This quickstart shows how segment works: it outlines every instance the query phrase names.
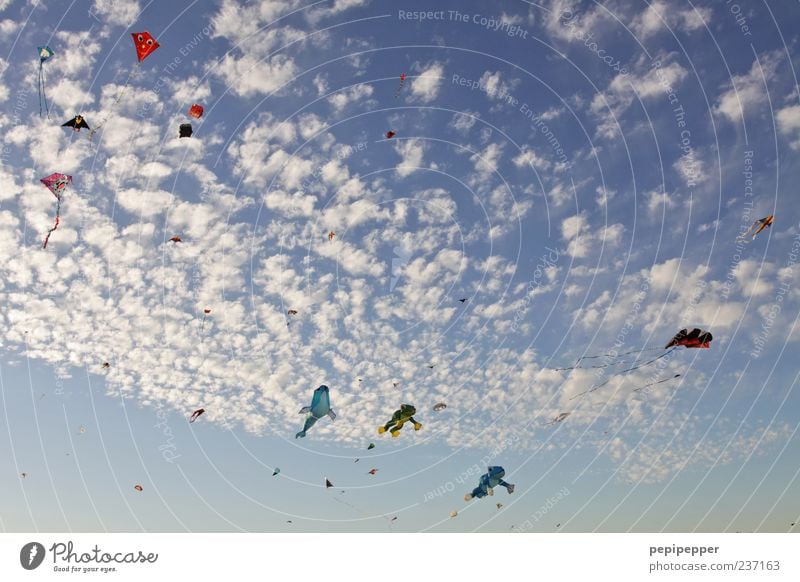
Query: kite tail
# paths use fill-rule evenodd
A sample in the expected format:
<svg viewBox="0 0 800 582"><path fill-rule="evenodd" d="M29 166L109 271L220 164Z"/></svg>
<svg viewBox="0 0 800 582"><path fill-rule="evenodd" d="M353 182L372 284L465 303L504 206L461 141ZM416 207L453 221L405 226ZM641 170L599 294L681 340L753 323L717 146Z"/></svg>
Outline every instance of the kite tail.
<svg viewBox="0 0 800 582"><path fill-rule="evenodd" d="M41 80L41 93L44 101L46 116L47 114L48 119L50 118L49 113L49 106L47 101L46 92L45 76L43 67L40 66Z"/></svg>
<svg viewBox="0 0 800 582"><path fill-rule="evenodd" d="M49 230L44 240L43 245L43 249L46 249L51 234L58 228L60 221L60 199L57 206L55 222L53 227Z"/></svg>

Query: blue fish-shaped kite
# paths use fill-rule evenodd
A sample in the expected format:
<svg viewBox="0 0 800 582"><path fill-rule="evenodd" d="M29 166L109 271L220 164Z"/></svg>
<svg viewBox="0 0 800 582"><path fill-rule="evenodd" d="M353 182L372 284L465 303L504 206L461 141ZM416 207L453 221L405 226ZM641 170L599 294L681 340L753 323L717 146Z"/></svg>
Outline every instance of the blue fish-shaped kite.
<svg viewBox="0 0 800 582"><path fill-rule="evenodd" d="M335 421L336 415L330 406L329 388L325 385L320 385L314 392L311 405L300 409L301 414L307 413L303 430L296 434L296 438L301 438L305 437L308 430L319 420L325 416L329 416L332 421Z"/></svg>
<svg viewBox="0 0 800 582"><path fill-rule="evenodd" d="M515 486L504 481L505 471L502 467L496 466L488 467L488 473L481 477L478 487L473 490L472 493L465 496L465 501L469 501L473 498L482 498L488 495L493 495L493 487L502 486L506 488L509 494L513 493Z"/></svg>

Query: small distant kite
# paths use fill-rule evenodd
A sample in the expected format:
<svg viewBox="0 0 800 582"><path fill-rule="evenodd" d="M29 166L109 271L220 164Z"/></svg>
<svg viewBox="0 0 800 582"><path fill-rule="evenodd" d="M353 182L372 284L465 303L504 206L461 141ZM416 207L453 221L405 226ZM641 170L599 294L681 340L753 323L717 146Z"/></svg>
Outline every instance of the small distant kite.
<svg viewBox="0 0 800 582"><path fill-rule="evenodd" d="M169 242L178 243L179 243L183 242L180 236L174 236L169 239Z"/></svg>
<svg viewBox="0 0 800 582"><path fill-rule="evenodd" d="M466 303L468 299L466 298L462 298L458 300L458 301L462 303Z"/></svg>
<svg viewBox="0 0 800 582"><path fill-rule="evenodd" d="M412 416L416 413L416 409L414 406L406 404L402 404L400 409L394 412L392 418L385 425L378 428L378 434L382 434L390 430L393 438L400 436L400 431L406 422L410 422L413 423L415 431L421 430L422 424L416 421Z"/></svg>
<svg viewBox="0 0 800 582"><path fill-rule="evenodd" d="M137 484L137 485L134 486L134 489L139 492L143 491L143 487L142 486Z"/></svg>
<svg viewBox="0 0 800 582"><path fill-rule="evenodd" d="M104 362L101 367L104 369L109 369L110 367L110 363L108 362Z"/></svg>
<svg viewBox="0 0 800 582"><path fill-rule="evenodd" d="M26 472L22 472L20 475L23 479L27 478L28 474Z"/></svg>
<svg viewBox="0 0 800 582"><path fill-rule="evenodd" d="M451 511L450 514L450 518L454 518L457 517L458 513L457 511Z"/></svg>
<svg viewBox="0 0 800 582"><path fill-rule="evenodd" d="M402 90L405 83L406 75L405 73L401 73L401 74L399 78L399 85L395 93L395 98L397 98Z"/></svg>
<svg viewBox="0 0 800 582"><path fill-rule="evenodd" d="M385 135L386 139L390 139L396 135L396 132L392 131L388 131Z"/></svg>
<svg viewBox="0 0 800 582"><path fill-rule="evenodd" d="M86 432L86 428L84 426L80 426L79 429L79 434L84 434Z"/></svg>
<svg viewBox="0 0 800 582"><path fill-rule="evenodd" d="M280 474L281 470L280 468L276 467L274 470L272 475L273 477L279 474Z"/></svg>
<svg viewBox="0 0 800 582"><path fill-rule="evenodd" d="M678 346L684 346L688 348L693 348L708 349L713 338L712 333L697 328L695 328L690 331L683 329L678 332L666 345L664 349L667 349Z"/></svg>
<svg viewBox="0 0 800 582"><path fill-rule="evenodd" d="M85 119L81 115L77 115L66 122L62 124L62 127L71 127L74 131L78 132L82 129L90 130L91 129Z"/></svg>
<svg viewBox="0 0 800 582"><path fill-rule="evenodd" d="M545 426L563 422L566 418L570 416L571 413L567 412L563 412L556 416L553 420L548 423L545 424Z"/></svg>
<svg viewBox="0 0 800 582"><path fill-rule="evenodd" d="M336 235L335 236L335 232L331 231L328 234L328 240L331 241L333 240Z"/></svg>
<svg viewBox="0 0 800 582"><path fill-rule="evenodd" d="M498 502L499 503L496 503L497 510L498 509L500 509L505 506L503 504Z"/></svg>
<svg viewBox="0 0 800 582"><path fill-rule="evenodd" d="M204 108L198 104L193 104L188 111L188 115L193 118L197 119L201 118L204 112Z"/></svg>
<svg viewBox="0 0 800 582"><path fill-rule="evenodd" d="M200 408L196 410L195 410L190 417L189 421L190 423L194 423L201 415L205 413L205 409L204 408Z"/></svg>
<svg viewBox="0 0 800 582"><path fill-rule="evenodd" d="M374 449L376 445L374 443L370 443L367 448L367 450L369 450Z"/></svg>
<svg viewBox="0 0 800 582"><path fill-rule="evenodd" d="M289 309L287 312L288 315L293 316L298 314L298 311L293 309Z"/></svg>
<svg viewBox="0 0 800 582"><path fill-rule="evenodd" d="M433 408L434 412L439 412L447 408L446 404L442 402L435 404Z"/></svg>
<svg viewBox="0 0 800 582"><path fill-rule="evenodd" d="M376 468L374 468L367 472L369 473L367 474L374 475L378 472L378 469Z"/></svg>
<svg viewBox="0 0 800 582"><path fill-rule="evenodd" d="M325 486L327 490L327 488L331 488L334 486L331 481L326 478L325 481Z"/></svg>
<svg viewBox="0 0 800 582"><path fill-rule="evenodd" d="M52 57L55 53L47 46L39 46L37 48L39 60L38 79L38 83L37 88L39 96L39 112L41 118L42 114L43 105L49 119L49 107L47 103L45 87L45 78L44 74L43 63Z"/></svg>
<svg viewBox="0 0 800 582"><path fill-rule="evenodd" d="M72 176L60 173L54 173L40 180L51 192L57 199L56 215L54 225L48 232L43 243L43 248L46 248L51 234L57 229L60 223L60 211L64 193L68 185L72 185Z"/></svg>
<svg viewBox="0 0 800 582"><path fill-rule="evenodd" d="M762 232L765 228L771 227L772 223L773 223L774 215L770 215L764 218L756 220L747 231L741 234L737 239L744 239L752 233L752 237L751 240L754 240L758 234Z"/></svg>
<svg viewBox="0 0 800 582"><path fill-rule="evenodd" d="M187 138L193 136L193 129L190 123L186 123L179 126L179 138Z"/></svg>

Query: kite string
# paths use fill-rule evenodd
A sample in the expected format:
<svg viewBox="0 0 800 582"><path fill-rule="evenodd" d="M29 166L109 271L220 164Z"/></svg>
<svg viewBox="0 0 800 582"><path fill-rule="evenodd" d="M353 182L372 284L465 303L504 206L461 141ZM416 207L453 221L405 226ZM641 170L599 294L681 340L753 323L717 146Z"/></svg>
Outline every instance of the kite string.
<svg viewBox="0 0 800 582"><path fill-rule="evenodd" d="M41 89L42 95L44 99L45 111L47 115L48 119L50 119L49 112L49 106L47 101L46 92L46 86L44 68L40 62L41 82Z"/></svg>
<svg viewBox="0 0 800 582"><path fill-rule="evenodd" d="M581 356L572 367L556 368L553 371L563 371L577 369L588 369L603 368L622 363L628 363L626 362L612 362L606 365L587 367L585 368L577 365L582 361L589 359L596 359L604 357L614 358L651 351L659 351L665 349L660 347L652 347L650 348L643 348L622 353L616 354L601 354L589 356Z"/></svg>
<svg viewBox="0 0 800 582"><path fill-rule="evenodd" d="M90 131L89 136L90 138L105 125L114 109L127 91L134 73L136 69L141 65L138 61L130 70L125 82L121 89L119 89L116 97L109 107L108 113L102 121Z"/></svg>
<svg viewBox="0 0 800 582"><path fill-rule="evenodd" d="M673 380L676 378L680 377L680 374L675 374L674 376L667 378L654 382L647 384L633 390L633 392L638 392L648 387L666 382Z"/></svg>
<svg viewBox="0 0 800 582"><path fill-rule="evenodd" d="M633 367L618 372L614 374L601 384L574 396L568 400L571 400L592 392L606 385L615 377L651 364L666 356L676 349L676 346L668 350L664 353L653 359Z"/></svg>

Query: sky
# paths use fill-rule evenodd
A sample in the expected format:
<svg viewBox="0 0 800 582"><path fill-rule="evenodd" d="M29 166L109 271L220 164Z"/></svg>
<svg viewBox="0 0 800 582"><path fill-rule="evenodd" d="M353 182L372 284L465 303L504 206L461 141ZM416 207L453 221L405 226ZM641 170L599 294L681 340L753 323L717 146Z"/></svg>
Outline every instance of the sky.
<svg viewBox="0 0 800 582"><path fill-rule="evenodd" d="M796 65L799 24L797 3L700 1L504 2L349 0L42 1L0 1L0 256L0 531L511 532L787 532L800 515L800 382L795 359L800 347L800 208L795 191L800 175L800 108ZM489 466L502 466L515 491L464 501ZM323 418L297 440L315 388L327 384L336 419ZM713 334L710 349L663 348L679 330L696 326ZM397 438L376 432L402 404L413 404L420 430L407 423ZM53 234L56 199L39 180L55 172L72 175ZM149 32L161 46L138 64L131 33ZM47 105L37 90L40 45L55 53L41 66ZM739 236L768 214L775 222L755 238ZM96 132L60 127L79 113ZM194 102L205 108L201 119L186 115ZM183 123L192 123L193 137L177 137ZM190 425L187 417L201 406L206 413Z"/></svg>

